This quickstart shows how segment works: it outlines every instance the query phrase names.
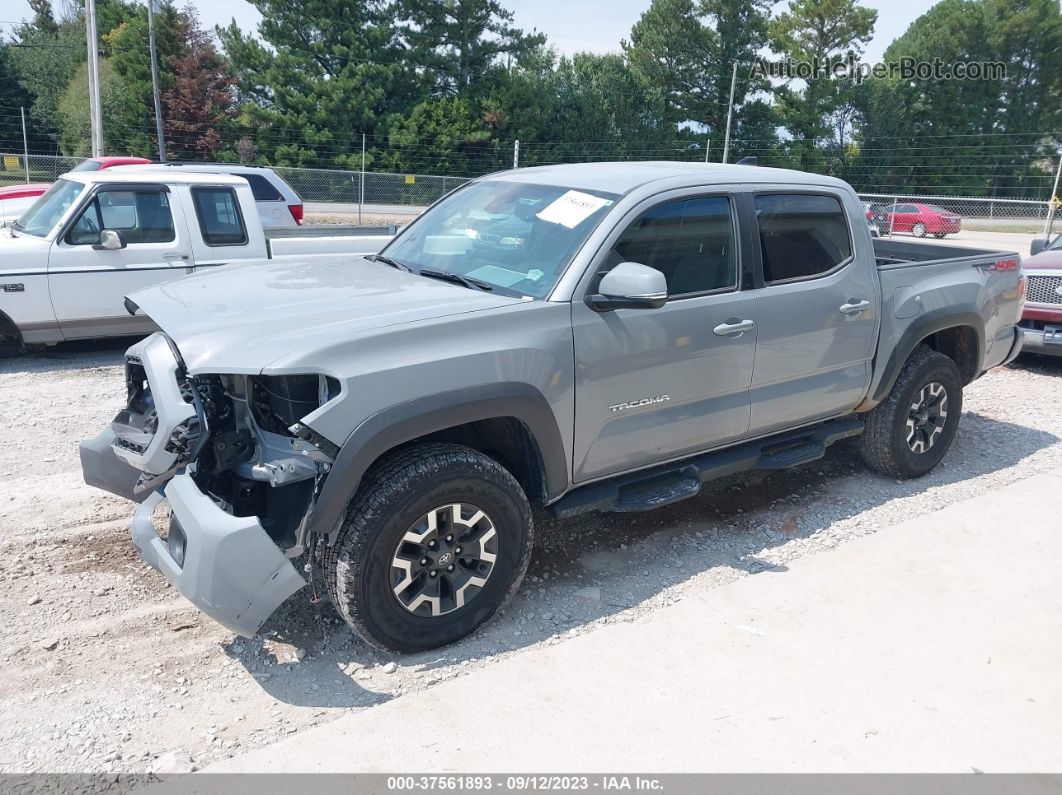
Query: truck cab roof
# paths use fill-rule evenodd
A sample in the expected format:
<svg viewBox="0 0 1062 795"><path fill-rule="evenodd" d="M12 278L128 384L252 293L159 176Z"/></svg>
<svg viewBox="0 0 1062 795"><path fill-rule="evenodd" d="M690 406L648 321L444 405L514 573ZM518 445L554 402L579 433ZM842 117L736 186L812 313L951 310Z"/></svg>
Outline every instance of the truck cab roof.
<svg viewBox="0 0 1062 795"><path fill-rule="evenodd" d="M522 182L535 183L626 194L651 183L667 182L666 187L677 188L707 184L758 183L790 183L802 186L817 185L850 189L846 183L836 178L792 170L759 166L676 161L619 161L563 164L529 167L495 173L483 178L487 180L504 180L516 177Z"/></svg>
<svg viewBox="0 0 1062 795"><path fill-rule="evenodd" d="M190 185L229 185L234 187L247 184L243 178L224 174L189 172L167 172L114 169L113 170L90 172L69 172L62 175L59 179L87 184L106 184L110 183L129 184L156 184L160 183Z"/></svg>

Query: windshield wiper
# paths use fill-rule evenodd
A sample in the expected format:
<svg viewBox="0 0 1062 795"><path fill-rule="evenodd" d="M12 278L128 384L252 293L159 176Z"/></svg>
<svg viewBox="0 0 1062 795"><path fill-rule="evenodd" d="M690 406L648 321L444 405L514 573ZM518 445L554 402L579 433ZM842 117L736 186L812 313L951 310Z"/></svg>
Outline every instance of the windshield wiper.
<svg viewBox="0 0 1062 795"><path fill-rule="evenodd" d="M379 254L371 254L364 257L365 259L376 262L380 262L400 270L408 272L413 272L412 268L392 258Z"/></svg>
<svg viewBox="0 0 1062 795"><path fill-rule="evenodd" d="M493 291L494 287L492 284L478 279L451 272L432 269L419 269L419 275L451 282L470 288L485 291Z"/></svg>

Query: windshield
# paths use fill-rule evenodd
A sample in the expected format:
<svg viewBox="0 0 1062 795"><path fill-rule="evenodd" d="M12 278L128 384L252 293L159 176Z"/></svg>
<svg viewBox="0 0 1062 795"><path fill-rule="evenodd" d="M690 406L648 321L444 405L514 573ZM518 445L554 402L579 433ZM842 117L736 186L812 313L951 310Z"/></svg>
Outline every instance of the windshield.
<svg viewBox="0 0 1062 795"><path fill-rule="evenodd" d="M43 237L52 229L85 188L81 183L59 179L25 211L14 225L18 230L34 236Z"/></svg>
<svg viewBox="0 0 1062 795"><path fill-rule="evenodd" d="M102 164L101 161L89 159L82 162L70 170L76 172L87 171L93 171L100 170Z"/></svg>
<svg viewBox="0 0 1062 795"><path fill-rule="evenodd" d="M504 293L542 298L550 292L579 248L600 220L620 197L614 194L555 186L496 180L472 183L441 201L398 236L382 253L414 270L428 269L453 273L484 282Z"/></svg>

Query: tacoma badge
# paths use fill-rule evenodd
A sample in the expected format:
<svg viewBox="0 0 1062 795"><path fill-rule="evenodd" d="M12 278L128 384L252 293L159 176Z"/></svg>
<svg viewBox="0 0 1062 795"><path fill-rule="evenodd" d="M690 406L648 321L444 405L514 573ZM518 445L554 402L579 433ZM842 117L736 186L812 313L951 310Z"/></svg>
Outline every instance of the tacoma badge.
<svg viewBox="0 0 1062 795"><path fill-rule="evenodd" d="M616 412L632 408L636 408L658 403L667 402L670 398L668 394L655 396L617 404L609 406L610 412Z"/></svg>

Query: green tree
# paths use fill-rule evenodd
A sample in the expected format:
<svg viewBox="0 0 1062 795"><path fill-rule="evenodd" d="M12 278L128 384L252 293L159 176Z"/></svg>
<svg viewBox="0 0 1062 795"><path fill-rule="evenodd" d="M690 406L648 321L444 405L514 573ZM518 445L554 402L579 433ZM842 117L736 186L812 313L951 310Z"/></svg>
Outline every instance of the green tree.
<svg viewBox="0 0 1062 795"><path fill-rule="evenodd" d="M0 150L7 152L22 151L23 143L21 115L19 109L30 107L31 98L21 83L11 55L11 50L0 40Z"/></svg>
<svg viewBox="0 0 1062 795"><path fill-rule="evenodd" d="M558 132L554 119L557 102L553 81L557 58L552 48L542 45L520 56L510 68L490 70L478 79L478 115L494 138L507 141L546 142L553 140ZM494 168L501 168L506 165L500 158Z"/></svg>
<svg viewBox="0 0 1062 795"><path fill-rule="evenodd" d="M926 80L870 80L859 92L861 149L850 179L872 190L980 195L1048 197L1051 175L1043 167L1042 159L1057 147L1062 93L1062 34L1058 4L1050 0L944 0L914 22L885 52L885 62L941 60L945 65L958 61L1003 63L1008 71L1005 78Z"/></svg>
<svg viewBox="0 0 1062 795"><path fill-rule="evenodd" d="M697 10L706 20L706 45L700 70L703 76L702 101L695 119L708 126L710 134L721 145L728 109L733 65L738 67L734 98L735 115L732 132L734 138L770 134L764 144L776 137L773 132L763 128L761 122L766 102L763 98L750 99L758 94L769 94L771 87L768 80L753 73L752 67L758 52L768 44L768 21L772 0L701 0Z"/></svg>
<svg viewBox="0 0 1062 795"><path fill-rule="evenodd" d="M389 148L374 155L374 162L394 171L428 171L441 174L470 175L481 173L480 162L483 155L492 159L490 134L483 123L476 119L467 101L460 97L442 97L427 100L416 106L408 116L395 119L388 140Z"/></svg>
<svg viewBox="0 0 1062 795"><path fill-rule="evenodd" d="M858 5L857 0L790 0L787 10L772 19L769 26L771 45L776 52L786 53L794 62L824 65L837 62L856 63L873 32L878 12ZM793 139L790 148L794 165L805 170L824 170L827 164L822 146L831 139L837 114L846 104L852 102L853 82L828 73L812 75L801 89L790 84L779 87L776 92L778 117Z"/></svg>
<svg viewBox="0 0 1062 795"><path fill-rule="evenodd" d="M401 32L409 47L407 58L423 70L435 94L457 94L467 92L477 78L496 66L503 57L512 62L543 44L546 37L535 32L528 34L513 25L513 15L496 0L400 0L398 12L405 23Z"/></svg>
<svg viewBox="0 0 1062 795"><path fill-rule="evenodd" d="M37 5L35 22L21 25L15 30L17 46L4 47L9 54L11 66L18 76L19 83L30 99L29 114L33 123L53 145L57 144L62 120L59 104L75 71L86 58L85 35L82 17L74 17L56 21L46 3Z"/></svg>
<svg viewBox="0 0 1062 795"><path fill-rule="evenodd" d="M101 108L104 121L104 151L150 156L153 140L145 130L131 127L130 122L140 116L139 104L110 59L100 59L99 71ZM59 103L60 118L59 143L61 151L67 155L85 157L91 155L87 63L82 63L77 69Z"/></svg>
<svg viewBox="0 0 1062 795"><path fill-rule="evenodd" d="M552 79L551 89L556 98L553 120L557 131L553 146L547 152L550 160L570 160L638 157L644 151L662 147L674 134L673 128L663 123L663 96L643 75L630 69L621 55L580 53L570 58L562 58Z"/></svg>
<svg viewBox="0 0 1062 795"><path fill-rule="evenodd" d="M621 45L632 70L643 80L659 89L663 100L662 112L664 124L674 126L689 120L699 120L701 92L704 76L700 66L707 60L709 34L698 18L693 0L654 0L632 28L629 41L622 41Z"/></svg>
<svg viewBox="0 0 1062 795"><path fill-rule="evenodd" d="M360 150L360 133L387 134L394 114L409 112L420 97L411 65L407 62L394 20L396 8L379 0L306 0L297 4L284 0L252 0L264 18L257 29L262 41L242 32L236 23L218 31L226 55L237 78L245 122L253 126L257 149L272 162L283 165L331 165Z"/></svg>

